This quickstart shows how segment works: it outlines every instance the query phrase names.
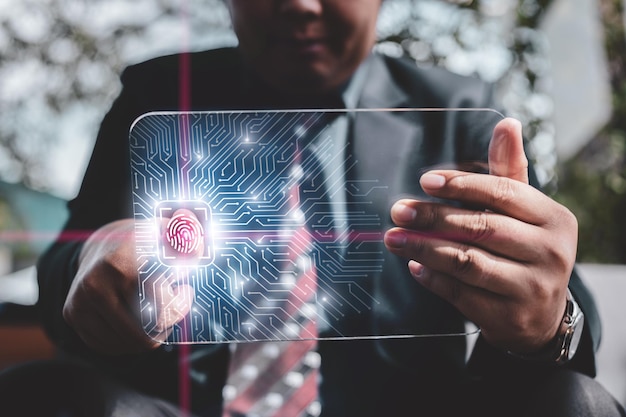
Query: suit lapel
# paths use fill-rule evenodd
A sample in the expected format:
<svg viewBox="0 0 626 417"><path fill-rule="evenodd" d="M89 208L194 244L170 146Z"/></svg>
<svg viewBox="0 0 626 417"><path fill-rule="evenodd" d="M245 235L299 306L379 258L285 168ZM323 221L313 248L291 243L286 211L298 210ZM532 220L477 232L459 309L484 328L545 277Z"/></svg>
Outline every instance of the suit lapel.
<svg viewBox="0 0 626 417"><path fill-rule="evenodd" d="M422 129L419 123L415 123L415 118L420 116L412 112L403 114L386 111L377 111L373 112L359 112L355 113L351 142L351 155L356 163L352 178L361 181L375 181L383 192L369 194L378 210L385 211L385 219L388 214L389 205L388 198L397 196L403 192L399 174L411 163L415 163L415 157L422 143ZM368 73L358 107L364 109L393 109L409 107L411 100L392 78L387 66L381 57L373 55L369 58ZM387 188L385 193L382 187Z"/></svg>
<svg viewBox="0 0 626 417"><path fill-rule="evenodd" d="M354 167L349 173L348 190L362 188L348 196L354 213L365 213L377 216L381 223L377 229L384 231L392 227L390 216L391 205L401 197L423 195L419 183L420 168L425 164L423 117L419 112L402 112L377 111L373 112L356 112L351 139L352 151L348 158L354 158ZM405 261L383 249L382 236L380 240L359 248L367 256L373 253L381 253L385 259L381 274L394 280L372 278L367 284L376 301L373 306L373 316L376 323L376 332L381 335L403 333L424 334L437 332L428 325L436 325L436 321L415 322L415 317L422 317L433 311L438 311L431 301L434 297L409 276ZM372 56L369 73L359 104L359 108L394 109L409 108L421 103L421 97L408 97L393 78L383 58ZM408 346L413 348L413 343L398 345L384 342L396 355L404 360L409 351L403 351ZM358 219L353 218L351 224L354 230L360 229Z"/></svg>

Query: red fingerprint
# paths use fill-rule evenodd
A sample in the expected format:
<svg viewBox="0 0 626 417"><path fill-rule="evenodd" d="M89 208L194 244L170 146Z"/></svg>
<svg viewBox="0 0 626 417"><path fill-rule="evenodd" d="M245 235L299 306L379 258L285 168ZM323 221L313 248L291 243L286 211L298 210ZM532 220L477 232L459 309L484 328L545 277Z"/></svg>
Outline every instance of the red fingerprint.
<svg viewBox="0 0 626 417"><path fill-rule="evenodd" d="M166 234L166 239L173 249L182 254L191 254L196 252L203 240L203 227L196 217L192 214L183 213L178 214L171 218L167 225Z"/></svg>

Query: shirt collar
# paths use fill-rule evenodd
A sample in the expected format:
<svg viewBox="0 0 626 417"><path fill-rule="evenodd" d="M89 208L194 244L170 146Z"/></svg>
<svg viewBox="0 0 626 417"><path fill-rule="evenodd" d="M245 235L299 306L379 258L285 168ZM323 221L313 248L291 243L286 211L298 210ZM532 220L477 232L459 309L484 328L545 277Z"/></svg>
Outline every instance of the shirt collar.
<svg viewBox="0 0 626 417"><path fill-rule="evenodd" d="M300 101L297 96L291 96L282 94L278 94L254 75L248 71L244 70L241 84L243 102L249 104L245 107L261 108L265 107L270 108L321 108L323 107L328 108L329 103L335 103L331 107L340 108L353 109L357 107L359 101L366 82L367 74L371 59L371 53L359 66L347 82L334 95L335 99L330 99L321 98L320 103L315 103Z"/></svg>
<svg viewBox="0 0 626 417"><path fill-rule="evenodd" d="M344 88L342 94L342 98L345 105L346 109L352 109L356 108L359 102L366 81L369 65L370 67L371 56L370 54L357 69Z"/></svg>

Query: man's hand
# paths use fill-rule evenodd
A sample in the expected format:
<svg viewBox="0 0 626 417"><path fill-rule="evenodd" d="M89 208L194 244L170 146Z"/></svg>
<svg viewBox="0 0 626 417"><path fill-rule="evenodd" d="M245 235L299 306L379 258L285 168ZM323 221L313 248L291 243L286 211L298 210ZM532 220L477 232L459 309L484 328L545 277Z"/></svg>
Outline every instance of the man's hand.
<svg viewBox="0 0 626 417"><path fill-rule="evenodd" d="M171 326L179 321L189 312L194 295L193 289L188 285L174 281L168 282L166 276L159 285L147 285L146 296L157 304L159 315L158 331L148 337L142 328L139 309L138 273L134 234L135 224L131 218L110 223L97 230L86 242L80 255L78 272L69 291L63 310L63 315L67 323L72 326L87 346L101 353L115 355L137 353L158 347L167 337L171 330Z"/></svg>
<svg viewBox="0 0 626 417"><path fill-rule="evenodd" d="M555 337L565 309L567 284L575 261L577 242L577 221L571 212L528 184L527 160L524 154L520 123L512 119L505 119L496 126L489 151L490 175L447 170L429 171L420 180L424 192L435 197L459 201L471 207L483 207L484 211L457 208L442 204L407 199L399 201L391 208L392 219L397 226L386 233L385 242L390 251L409 260L409 269L417 281L452 304L470 320L477 324L486 340L494 346L519 353L531 353L539 350Z"/></svg>

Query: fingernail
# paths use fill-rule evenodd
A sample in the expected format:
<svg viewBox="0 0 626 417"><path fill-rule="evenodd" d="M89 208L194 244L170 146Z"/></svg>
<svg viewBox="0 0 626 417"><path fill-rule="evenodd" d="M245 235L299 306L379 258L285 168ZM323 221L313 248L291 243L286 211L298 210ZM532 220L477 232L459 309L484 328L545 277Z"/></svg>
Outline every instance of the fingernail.
<svg viewBox="0 0 626 417"><path fill-rule="evenodd" d="M523 127L522 122L516 118L508 117L504 119L512 125L514 129L518 131L522 131Z"/></svg>
<svg viewBox="0 0 626 417"><path fill-rule="evenodd" d="M395 220L399 222L411 222L416 218L417 214L416 210L410 206L400 202L395 204L392 208L392 215Z"/></svg>
<svg viewBox="0 0 626 417"><path fill-rule="evenodd" d="M423 278L425 271L425 267L419 263L413 260L410 260L408 264L409 270L411 274L414 278L419 279Z"/></svg>
<svg viewBox="0 0 626 417"><path fill-rule="evenodd" d="M386 245L393 248L402 248L406 245L407 239L406 234L400 231L390 231L386 233L384 240Z"/></svg>
<svg viewBox="0 0 626 417"><path fill-rule="evenodd" d="M438 174L426 173L420 179L420 183L423 188L437 189L443 187L446 182L446 178L443 176Z"/></svg>

